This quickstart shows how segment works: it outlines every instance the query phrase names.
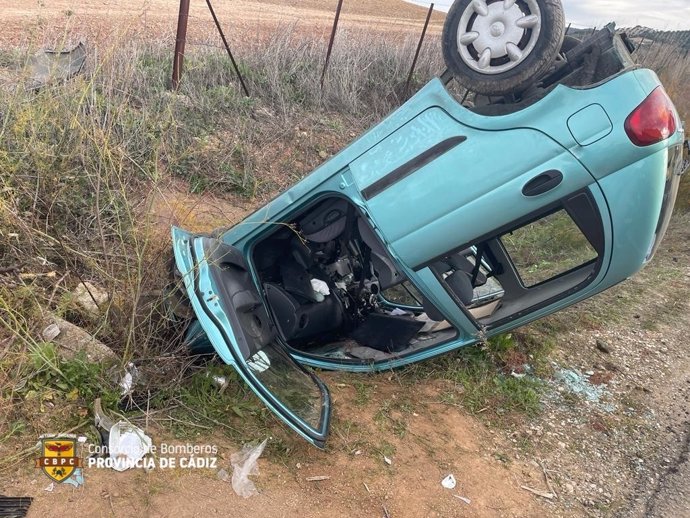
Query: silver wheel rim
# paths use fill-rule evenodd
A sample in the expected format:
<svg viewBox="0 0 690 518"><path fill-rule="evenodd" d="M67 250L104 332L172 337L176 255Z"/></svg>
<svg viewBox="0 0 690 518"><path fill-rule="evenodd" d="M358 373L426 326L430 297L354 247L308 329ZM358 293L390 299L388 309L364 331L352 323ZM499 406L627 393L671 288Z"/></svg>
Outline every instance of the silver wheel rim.
<svg viewBox="0 0 690 518"><path fill-rule="evenodd" d="M473 70L482 74L491 75L503 73L515 68L528 58L536 46L542 28L542 15L536 0L473 0L462 14L458 29L457 40L460 57L465 64Z"/></svg>

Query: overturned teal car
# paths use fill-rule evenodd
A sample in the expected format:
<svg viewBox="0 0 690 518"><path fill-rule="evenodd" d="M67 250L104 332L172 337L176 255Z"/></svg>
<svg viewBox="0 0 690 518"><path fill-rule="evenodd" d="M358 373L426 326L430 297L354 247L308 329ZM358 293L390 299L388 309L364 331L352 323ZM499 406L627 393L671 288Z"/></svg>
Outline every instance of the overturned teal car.
<svg viewBox="0 0 690 518"><path fill-rule="evenodd" d="M310 442L322 448L328 432L331 403L327 388L308 367L365 372L394 368L438 356L516 328L588 298L632 276L653 258L670 220L681 175L685 170L683 128L677 112L656 75L633 64L631 43L610 26L582 41L564 38L561 24L555 59L525 83L514 74L531 50L542 0L522 2L489 2L485 15L481 2L459 1L449 16L443 42L463 46L447 72L429 83L401 107L308 176L230 230L199 236L175 227L172 232L176 270L195 317L187 338L199 347L209 343L221 359L232 366L273 412ZM462 89L457 97L447 87L460 73L458 62L480 74L508 75L513 86L509 93ZM487 52L474 46L482 38L466 35L483 30L512 40ZM499 34L500 20L517 23L525 17L524 27ZM478 19L494 14L494 18L479 24Z"/></svg>

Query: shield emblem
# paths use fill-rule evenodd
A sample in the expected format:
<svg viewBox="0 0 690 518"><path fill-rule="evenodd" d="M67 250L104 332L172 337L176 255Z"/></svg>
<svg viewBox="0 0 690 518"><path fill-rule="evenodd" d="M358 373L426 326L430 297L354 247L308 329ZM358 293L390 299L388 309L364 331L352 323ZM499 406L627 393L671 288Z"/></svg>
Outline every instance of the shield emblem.
<svg viewBox="0 0 690 518"><path fill-rule="evenodd" d="M51 438L42 440L43 446L42 457L37 460L38 465L49 478L59 483L63 482L71 476L76 468L81 467L80 459L76 455L76 440L69 438Z"/></svg>

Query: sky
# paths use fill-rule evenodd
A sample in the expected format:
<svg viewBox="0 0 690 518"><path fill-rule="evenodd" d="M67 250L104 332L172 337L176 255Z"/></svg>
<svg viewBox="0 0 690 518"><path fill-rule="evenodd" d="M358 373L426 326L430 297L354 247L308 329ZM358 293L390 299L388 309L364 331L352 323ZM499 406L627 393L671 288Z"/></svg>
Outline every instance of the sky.
<svg viewBox="0 0 690 518"><path fill-rule="evenodd" d="M615 21L618 27L625 27L641 25L664 30L690 30L690 0L562 0L565 9L567 21L575 27L580 26L588 27L601 26L611 21ZM434 0L435 6L438 10L446 12L454 0ZM404 0L412 3L429 6L430 1L424 0Z"/></svg>

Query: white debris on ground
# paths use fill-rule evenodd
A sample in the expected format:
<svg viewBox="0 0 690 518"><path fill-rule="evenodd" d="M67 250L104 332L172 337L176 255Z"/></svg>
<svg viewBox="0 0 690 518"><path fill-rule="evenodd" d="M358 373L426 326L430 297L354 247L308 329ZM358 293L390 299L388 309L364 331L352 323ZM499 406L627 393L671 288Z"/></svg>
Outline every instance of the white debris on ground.
<svg viewBox="0 0 690 518"><path fill-rule="evenodd" d="M152 445L152 439L139 428L124 421L119 421L110 428L109 435L109 454L111 459L113 459L113 469L120 472L133 468L151 451Z"/></svg>
<svg viewBox="0 0 690 518"><path fill-rule="evenodd" d="M233 468L233 472L231 482L233 489L237 495L246 498L257 495L258 491L253 481L249 479L249 476L254 476L259 474L258 460L262 453L269 439L266 439L258 445L248 444L244 445L241 451L232 454L230 461ZM220 479L227 480L227 476L222 474L225 470L221 470L217 473Z"/></svg>
<svg viewBox="0 0 690 518"><path fill-rule="evenodd" d="M441 484L444 488L452 490L456 488L457 482L453 474L450 474L442 480Z"/></svg>

